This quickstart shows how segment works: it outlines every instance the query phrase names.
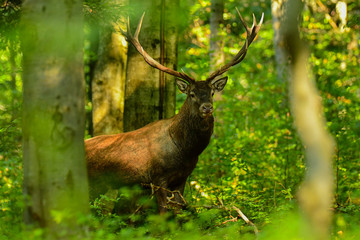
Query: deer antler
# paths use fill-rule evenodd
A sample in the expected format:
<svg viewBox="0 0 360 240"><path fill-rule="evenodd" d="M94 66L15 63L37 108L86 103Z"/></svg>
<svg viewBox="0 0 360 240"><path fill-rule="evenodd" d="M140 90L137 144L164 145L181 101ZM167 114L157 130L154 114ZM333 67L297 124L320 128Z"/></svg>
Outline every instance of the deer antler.
<svg viewBox="0 0 360 240"><path fill-rule="evenodd" d="M184 73L178 72L174 70L164 66L151 57L143 48L140 43L138 38L145 12L144 12L140 20L136 30L134 36L132 35L130 27L130 21L128 18L127 27L127 32L125 32L120 28L119 28L121 32L124 36L126 36L127 40L131 42L132 44L137 50L144 58L145 61L151 66L162 71L174 76L182 79L189 82L195 82L195 79L191 77Z"/></svg>
<svg viewBox="0 0 360 240"><path fill-rule="evenodd" d="M241 15L238 9L236 8L237 11L239 15L241 21L246 30L247 33L247 37L245 43L239 52L234 56L232 60L217 70L210 74L206 81L210 82L212 80L218 76L221 75L227 71L233 66L241 62L245 57L249 46L252 42L256 36L260 29L263 21L264 15L262 12L262 16L260 21L257 25L256 20L254 13L253 16L253 24L251 28L249 28L244 20Z"/></svg>

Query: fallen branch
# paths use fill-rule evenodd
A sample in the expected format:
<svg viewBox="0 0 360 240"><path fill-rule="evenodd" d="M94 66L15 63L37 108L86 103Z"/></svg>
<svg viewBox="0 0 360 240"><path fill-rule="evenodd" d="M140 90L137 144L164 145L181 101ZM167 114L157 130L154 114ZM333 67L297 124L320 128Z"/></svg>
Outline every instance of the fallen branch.
<svg viewBox="0 0 360 240"><path fill-rule="evenodd" d="M245 222L253 227L254 227L255 236L256 235L258 235L258 231L259 233L258 229L255 224L250 221L242 212L240 209L234 206L231 207L236 210L241 218L245 221Z"/></svg>
<svg viewBox="0 0 360 240"><path fill-rule="evenodd" d="M187 207L193 208L197 208L216 209L222 209L226 211L228 211L235 210L238 214L237 218L230 215L231 219L225 221L218 225L215 226L218 226L223 225L229 222L237 222L239 218L243 219L246 223L254 228L254 231L255 235L258 235L258 229L254 223L250 221L244 213L237 207L232 205L233 206L229 207L225 205L221 204L223 205L190 205Z"/></svg>

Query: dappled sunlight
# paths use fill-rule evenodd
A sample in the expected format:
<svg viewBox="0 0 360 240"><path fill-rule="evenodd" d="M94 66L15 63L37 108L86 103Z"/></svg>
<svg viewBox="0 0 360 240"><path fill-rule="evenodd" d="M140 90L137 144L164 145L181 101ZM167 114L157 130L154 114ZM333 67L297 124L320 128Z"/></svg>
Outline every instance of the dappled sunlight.
<svg viewBox="0 0 360 240"><path fill-rule="evenodd" d="M90 204L92 216L74 216L71 211L59 208L50 212L50 220L57 224L66 224L76 219L74 226L80 225L87 226L85 239L99 240L136 239L262 239L266 240L311 239L307 232L309 227L303 211L299 209L299 201L315 201L313 190L303 190L303 196L299 195L299 190L309 168L306 161L310 143L303 144L294 125L294 111L290 110L289 83L285 75L279 78L277 53L274 38L281 24L273 22L272 10L277 9L282 1L243 1L225 0L221 37L226 63L237 54L245 42L246 34L235 9L237 7L248 24L252 24L252 13L258 20L264 11L264 23L241 64L233 67L226 74L229 78L219 100L214 101L214 130L209 145L199 157L198 163L186 182L183 198L187 204L176 204L174 197L177 193L168 190L167 201L174 204L164 215L158 215L155 194L159 186L145 187L146 191L140 186L122 188L119 195L111 191L112 196L102 195ZM309 132L318 136L327 131L333 136L335 148L330 171L334 174L332 203L327 210L333 217L329 239L360 239L360 100L360 56L359 7L355 0L343 1L317 0L306 1L299 30L309 52L307 68L312 72L311 80L318 91L318 96L309 109L324 115L321 126ZM24 207L29 198L23 196L22 115L23 102L22 97L22 52L20 43L23 39L18 28L21 6L14 0L0 2L0 122L0 239L20 239L39 240L44 238L48 230L37 227L25 227L23 220ZM136 83L125 91L115 75L124 73L116 63L112 68L103 68L103 77L99 77L99 100L91 95L94 90L93 76L95 67L99 67L99 59L108 67L108 62L101 60L99 48L93 45L108 21L114 29L113 37L117 43L109 60L119 64L115 52L129 44L120 33L118 23L126 29L121 18L142 13L143 2L139 1L134 10L118 5L116 1L106 1L99 5L96 1L84 1L85 28L84 61L88 96L85 108L87 113L87 137L91 137L91 128L98 123L109 131L121 132L113 127L123 125L123 112L116 111L125 107L124 94L137 96L134 100L150 101L145 96L151 95L155 103L154 111L159 108L160 71L148 67L142 56L135 52L134 64L137 75ZM175 13L169 10L162 17L166 18L164 28L179 34L176 54L177 62L171 64L176 71L183 72L203 81L209 76L209 64L211 0L180 1ZM42 71L46 81L37 89L44 89L44 93L62 87L60 78L54 77L71 68L54 57L40 66L35 66L36 71ZM49 120L36 113L37 134L41 134L46 127L52 126L54 133L42 141L49 145L62 149L72 140L72 131L63 126L49 124ZM143 120L149 106L142 107L134 101L133 110L138 109L135 118ZM54 110L53 119L64 120L68 109L61 106ZM177 90L176 114L185 101L186 95ZM74 182L82 182L78 175L68 174L64 178L70 185ZM316 116L305 114L304 118L310 125L318 121ZM324 141L309 136L309 142L324 146ZM140 34L144 39L149 38L149 31L144 28ZM159 33L150 44L159 45ZM314 184L309 187L324 189L323 185ZM315 214L319 207L309 204ZM146 20L151 19L151 13L146 10ZM65 167L67 158L58 160ZM113 113L112 122L104 121ZM75 192L87 191L76 187ZM285 58L285 66L292 58ZM131 163L135 162L137 156L133 155ZM169 56L165 54L163 61L167 61ZM49 63L56 65L52 68L48 68ZM170 27L174 22L178 29ZM68 91L65 96L73 94Z"/></svg>

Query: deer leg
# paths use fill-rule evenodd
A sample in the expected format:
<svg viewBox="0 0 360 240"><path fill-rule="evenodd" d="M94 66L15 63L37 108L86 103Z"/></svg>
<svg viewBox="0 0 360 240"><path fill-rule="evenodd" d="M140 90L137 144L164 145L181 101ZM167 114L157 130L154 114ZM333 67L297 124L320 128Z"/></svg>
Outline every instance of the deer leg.
<svg viewBox="0 0 360 240"><path fill-rule="evenodd" d="M167 212L167 193L166 191L162 189L158 189L155 194L157 199L158 209L160 214L163 214Z"/></svg>
<svg viewBox="0 0 360 240"><path fill-rule="evenodd" d="M184 182L179 185L180 186L175 187L173 191L178 191L175 194L175 200L179 205L179 207L180 209L183 204L186 204L185 199L183 197L184 190L186 182L186 179Z"/></svg>
<svg viewBox="0 0 360 240"><path fill-rule="evenodd" d="M167 204L171 206L174 212L174 214L179 214L181 209L185 207L186 203L185 199L183 198L183 194L185 186L186 180L180 184L176 186L176 185L172 187L168 190L168 194L169 196L167 199Z"/></svg>

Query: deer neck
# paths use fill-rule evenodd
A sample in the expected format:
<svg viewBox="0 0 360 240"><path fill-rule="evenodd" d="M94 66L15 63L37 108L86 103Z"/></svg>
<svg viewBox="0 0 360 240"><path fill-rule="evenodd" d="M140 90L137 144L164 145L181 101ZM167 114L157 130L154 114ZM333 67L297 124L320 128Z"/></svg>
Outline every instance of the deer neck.
<svg viewBox="0 0 360 240"><path fill-rule="evenodd" d="M205 149L209 143L213 130L214 117L212 116L205 118L200 117L197 111L191 111L191 100L186 99L178 114L173 117L172 120L169 131L171 137L174 143L180 150L189 154L198 156Z"/></svg>

